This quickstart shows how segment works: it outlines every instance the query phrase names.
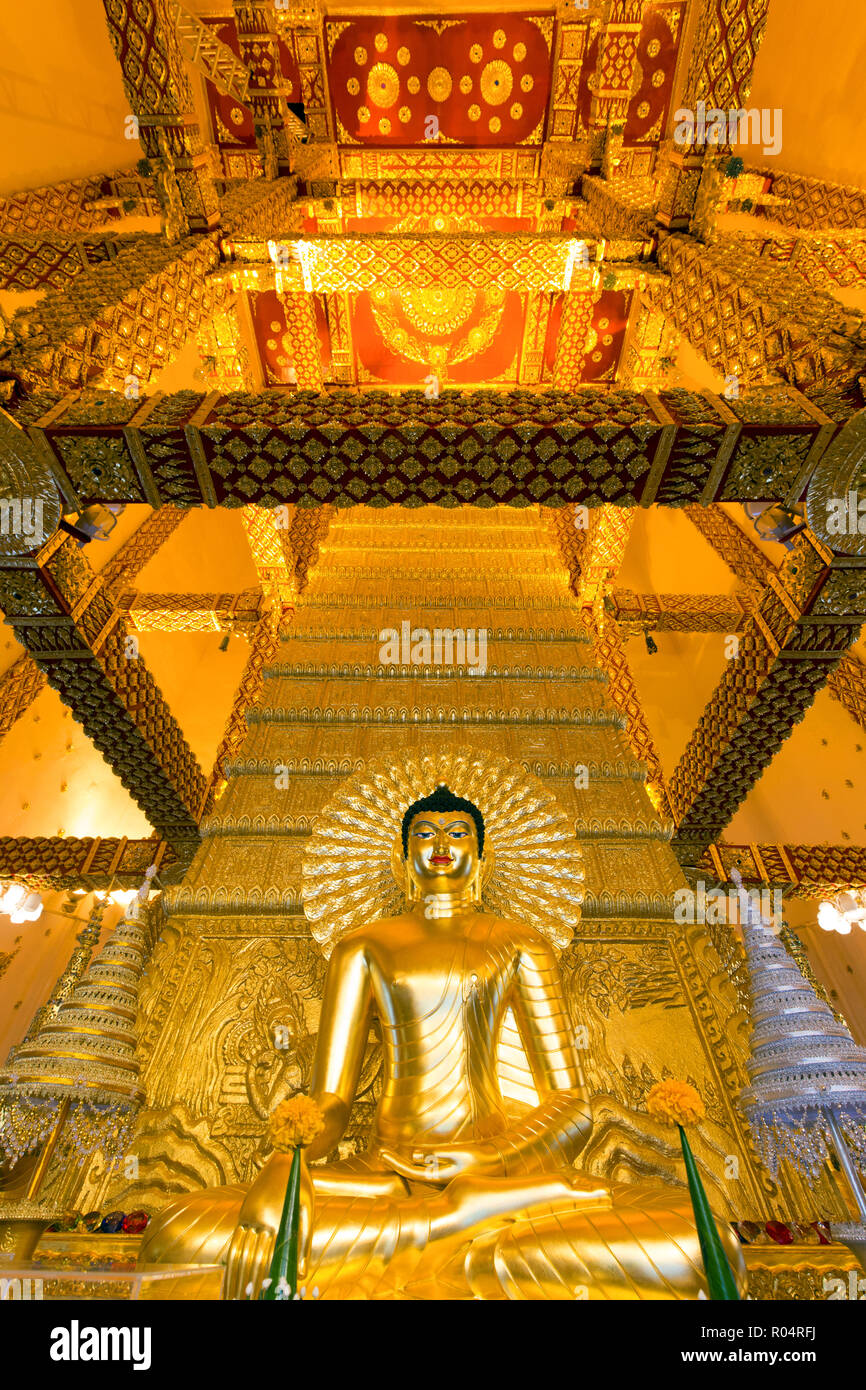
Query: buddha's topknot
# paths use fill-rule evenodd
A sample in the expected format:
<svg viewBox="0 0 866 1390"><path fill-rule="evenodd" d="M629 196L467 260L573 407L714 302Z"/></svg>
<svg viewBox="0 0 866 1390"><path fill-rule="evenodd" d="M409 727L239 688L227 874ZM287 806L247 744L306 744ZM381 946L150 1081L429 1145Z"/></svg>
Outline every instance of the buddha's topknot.
<svg viewBox="0 0 866 1390"><path fill-rule="evenodd" d="M474 822L477 833L479 856L483 854L485 831L483 818L477 807L470 802L453 794L445 783L439 783L433 793L411 804L404 815L402 823L402 840L404 859L408 854L408 835L410 823L415 816L425 812L444 813L453 811L470 815Z"/></svg>

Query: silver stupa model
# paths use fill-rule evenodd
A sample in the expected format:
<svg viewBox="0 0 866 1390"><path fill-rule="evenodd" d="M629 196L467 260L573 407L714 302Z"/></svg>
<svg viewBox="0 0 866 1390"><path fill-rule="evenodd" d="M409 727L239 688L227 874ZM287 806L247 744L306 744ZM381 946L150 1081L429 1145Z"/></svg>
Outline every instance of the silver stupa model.
<svg viewBox="0 0 866 1390"><path fill-rule="evenodd" d="M860 1218L860 1224L833 1225L833 1233L848 1244L866 1242L866 1197L858 1170L866 1167L866 1048L856 1045L848 1029L818 995L762 917L736 869L731 874L739 892L753 1026L750 1057L747 1063L750 1085L742 1090L739 1100L763 1162L775 1178L781 1160L814 1177L830 1154L834 1152L851 1189Z"/></svg>

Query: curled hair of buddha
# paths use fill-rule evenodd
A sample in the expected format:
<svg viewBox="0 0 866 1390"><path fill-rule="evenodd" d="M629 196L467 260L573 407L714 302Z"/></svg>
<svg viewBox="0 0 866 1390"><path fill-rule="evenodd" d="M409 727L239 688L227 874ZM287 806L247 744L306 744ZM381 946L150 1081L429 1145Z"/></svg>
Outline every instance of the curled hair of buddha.
<svg viewBox="0 0 866 1390"><path fill-rule="evenodd" d="M408 839L409 827L413 818L418 814L455 812L470 815L476 827L479 856L483 854L485 830L483 817L477 807L470 802L453 794L445 783L440 783L433 793L411 804L404 815L402 823L402 841L404 858L408 857Z"/></svg>

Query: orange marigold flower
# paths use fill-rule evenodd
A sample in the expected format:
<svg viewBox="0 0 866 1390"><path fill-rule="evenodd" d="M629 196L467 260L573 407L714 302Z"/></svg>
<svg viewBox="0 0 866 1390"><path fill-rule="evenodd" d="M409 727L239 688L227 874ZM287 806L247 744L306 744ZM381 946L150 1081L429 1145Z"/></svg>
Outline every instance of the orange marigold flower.
<svg viewBox="0 0 866 1390"><path fill-rule="evenodd" d="M270 1135L273 1147L277 1152L290 1152L296 1148L308 1146L324 1128L325 1120L319 1105L310 1097L299 1094L276 1105L270 1116Z"/></svg>
<svg viewBox="0 0 866 1390"><path fill-rule="evenodd" d="M705 1117L705 1106L697 1090L690 1083L672 1079L656 1084L649 1092L647 1098L647 1109L649 1114L667 1124L684 1126L694 1124Z"/></svg>

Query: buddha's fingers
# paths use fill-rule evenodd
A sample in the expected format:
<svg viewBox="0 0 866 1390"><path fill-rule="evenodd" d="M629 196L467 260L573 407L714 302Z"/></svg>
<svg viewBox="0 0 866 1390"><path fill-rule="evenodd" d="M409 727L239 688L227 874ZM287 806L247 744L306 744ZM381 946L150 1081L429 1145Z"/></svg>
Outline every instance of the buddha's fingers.
<svg viewBox="0 0 866 1390"><path fill-rule="evenodd" d="M227 1260L226 1285L225 1296L227 1300L257 1299L272 1256L274 1236L271 1231L260 1228L239 1226L233 1235Z"/></svg>

